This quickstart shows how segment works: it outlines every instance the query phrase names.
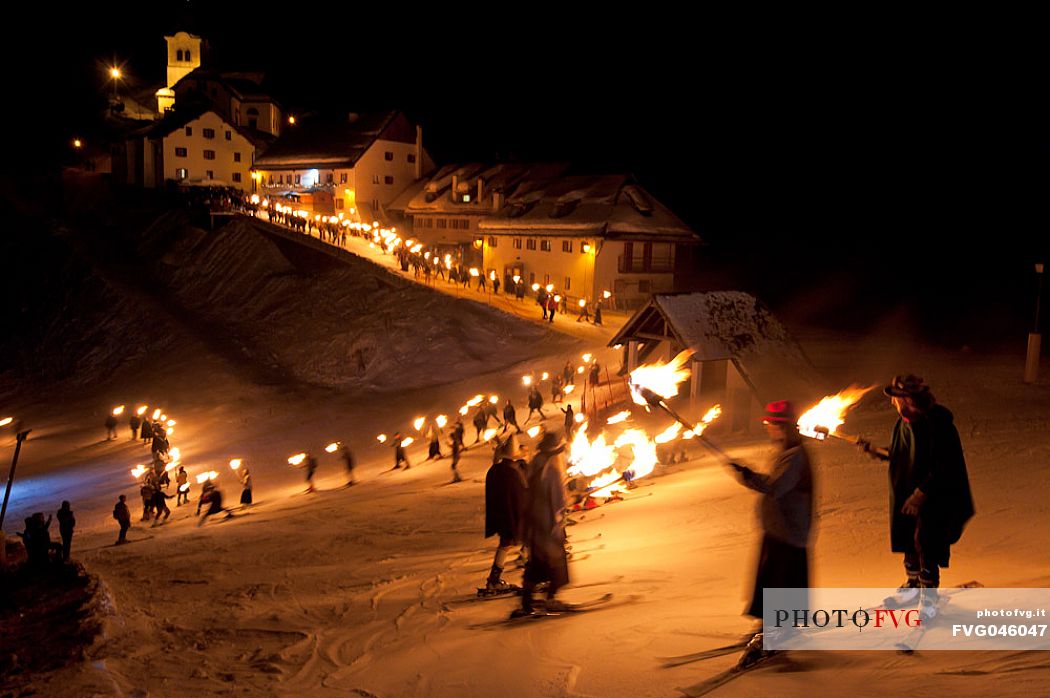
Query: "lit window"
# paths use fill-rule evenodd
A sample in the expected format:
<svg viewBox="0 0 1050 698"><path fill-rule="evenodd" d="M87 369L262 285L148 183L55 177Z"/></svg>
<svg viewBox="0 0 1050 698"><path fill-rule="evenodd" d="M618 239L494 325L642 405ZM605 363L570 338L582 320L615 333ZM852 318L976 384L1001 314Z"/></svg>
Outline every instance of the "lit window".
<svg viewBox="0 0 1050 698"><path fill-rule="evenodd" d="M188 176L188 170L184 168L175 169L176 179L181 180L185 180Z"/></svg>
<svg viewBox="0 0 1050 698"><path fill-rule="evenodd" d="M204 150L203 155L205 160L213 160L216 158L216 154L214 150Z"/></svg>
<svg viewBox="0 0 1050 698"><path fill-rule="evenodd" d="M348 179L348 176L346 172L342 172L341 174L340 172L340 183L343 184L347 183Z"/></svg>
<svg viewBox="0 0 1050 698"><path fill-rule="evenodd" d="M175 157L187 157L187 149L184 147L175 147Z"/></svg>

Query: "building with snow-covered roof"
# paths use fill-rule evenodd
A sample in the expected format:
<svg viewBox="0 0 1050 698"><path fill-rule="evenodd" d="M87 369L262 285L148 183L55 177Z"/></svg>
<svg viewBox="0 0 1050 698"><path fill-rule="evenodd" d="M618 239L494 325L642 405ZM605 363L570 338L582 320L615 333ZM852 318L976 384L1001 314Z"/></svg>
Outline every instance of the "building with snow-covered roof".
<svg viewBox="0 0 1050 698"><path fill-rule="evenodd" d="M721 426L734 431L751 429L756 423L763 404L783 399L805 401L816 396L821 388L815 370L796 340L763 303L749 294L736 291L656 294L630 318L609 342L609 346L623 348L622 375L641 365L658 360L668 361L686 348L693 351L689 364L691 378L678 388L681 398L689 401L691 416L698 418L716 402L723 407Z"/></svg>
<svg viewBox="0 0 1050 698"><path fill-rule="evenodd" d="M581 298L592 302L610 292L617 307L635 307L647 301L652 293L675 291L675 271L682 247L700 244L700 237L627 174L608 174L592 176L579 175L529 178L518 183L505 197L497 196L494 214L478 221L476 237L482 247L486 273L493 271L506 280L518 275L528 284L554 285L558 292L575 302Z"/></svg>
<svg viewBox="0 0 1050 698"><path fill-rule="evenodd" d="M248 192L252 191L251 169L257 150L266 145L258 132L249 132L230 123L213 110L202 108L193 109L182 108L167 113L165 117L133 135L128 141L126 150L128 181L146 187L158 187L170 182L181 185L229 186Z"/></svg>
<svg viewBox="0 0 1050 698"><path fill-rule="evenodd" d="M434 167L422 144L422 128L413 125L399 110L341 117L319 116L304 119L283 133L256 162L254 174L260 193L277 200L284 198L300 201L304 192L312 193L312 212L329 215L342 213L365 222L388 220L385 208L406 188Z"/></svg>
<svg viewBox="0 0 1050 698"><path fill-rule="evenodd" d="M281 136L284 110L263 86L264 73L246 71L236 72L197 68L178 80L172 88L174 102L180 106L191 105L195 107L208 106L230 123L245 130L256 130L274 136Z"/></svg>
<svg viewBox="0 0 1050 698"><path fill-rule="evenodd" d="M444 165L430 176L413 184L399 195L386 209L399 217L399 225L413 238L443 253L450 250L458 251L460 260L469 265L482 265L482 241L479 231L479 221L498 215L507 194L528 181L550 181L564 172L567 167L565 163L501 163L495 164L468 163Z"/></svg>

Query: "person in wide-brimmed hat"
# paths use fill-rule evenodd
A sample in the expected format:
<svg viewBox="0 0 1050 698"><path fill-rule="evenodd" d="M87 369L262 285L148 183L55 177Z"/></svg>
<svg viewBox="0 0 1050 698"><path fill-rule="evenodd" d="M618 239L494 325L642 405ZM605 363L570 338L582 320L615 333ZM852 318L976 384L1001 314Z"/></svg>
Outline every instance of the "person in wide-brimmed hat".
<svg viewBox="0 0 1050 698"><path fill-rule="evenodd" d="M523 473L524 464L522 460L523 452L516 434L510 434L497 446L494 462L486 474L485 499L486 503L485 526L485 538L498 535L499 541L484 593L504 593L518 589L502 579L503 568L511 548L522 541L522 519L526 485Z"/></svg>
<svg viewBox="0 0 1050 698"><path fill-rule="evenodd" d="M813 520L813 500L814 480L809 458L797 429L797 414L791 402L777 401L768 404L762 421L769 437L778 450L769 474L758 473L740 463L731 463L744 485L761 493L759 512L763 535L751 604L746 613L760 620L763 616L763 590L767 588L794 588L796 608L805 608L809 583L808 564L808 548ZM749 643L740 664L746 665L767 654L763 647L763 635L759 631Z"/></svg>
<svg viewBox="0 0 1050 698"><path fill-rule="evenodd" d="M975 512L961 442L950 411L938 403L926 382L919 375L896 375L883 391L891 400L899 416L888 448L878 448L863 440L858 445L871 456L889 462L891 551L904 554L906 580L895 595L886 600L889 606L902 606L920 602L922 612L927 618L935 614L936 592L929 591L939 586L940 568L949 566L950 546L958 541L965 525Z"/></svg>

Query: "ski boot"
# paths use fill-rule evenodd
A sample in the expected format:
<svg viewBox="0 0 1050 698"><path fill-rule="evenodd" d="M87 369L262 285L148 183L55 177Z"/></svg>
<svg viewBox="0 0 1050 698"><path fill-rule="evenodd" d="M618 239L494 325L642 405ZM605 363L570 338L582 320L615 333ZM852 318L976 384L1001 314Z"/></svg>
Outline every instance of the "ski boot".
<svg viewBox="0 0 1050 698"><path fill-rule="evenodd" d="M534 606L532 590L522 592L522 605L511 613L510 618L513 619L531 616L538 616L545 615L545 611Z"/></svg>
<svg viewBox="0 0 1050 698"><path fill-rule="evenodd" d="M883 602L886 609L898 609L911 606L918 602L920 595L920 587L918 579L913 579L909 578L904 585L898 588L896 593L892 596L886 597Z"/></svg>
<svg viewBox="0 0 1050 698"><path fill-rule="evenodd" d="M776 654L776 650L767 650L763 648L763 633L760 632L755 634L747 644L743 652L736 665L736 670L743 670L748 669L760 662Z"/></svg>
<svg viewBox="0 0 1050 698"><path fill-rule="evenodd" d="M920 617L924 623L931 620L937 615L940 598L936 587L923 587L920 594L919 609Z"/></svg>

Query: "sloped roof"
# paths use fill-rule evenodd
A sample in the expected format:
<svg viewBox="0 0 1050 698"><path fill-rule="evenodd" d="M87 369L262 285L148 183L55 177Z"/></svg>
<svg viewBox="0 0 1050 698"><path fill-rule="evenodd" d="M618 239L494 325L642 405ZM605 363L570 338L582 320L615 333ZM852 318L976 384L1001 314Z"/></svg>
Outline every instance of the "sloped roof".
<svg viewBox="0 0 1050 698"><path fill-rule="evenodd" d="M225 126L241 135L258 148L264 146L273 138L269 134L242 128L230 123L213 109L204 105L196 105L191 107L177 108L169 111L160 119L136 134L153 138L162 138L184 127L192 122L209 113L213 114L222 121Z"/></svg>
<svg viewBox="0 0 1050 698"><path fill-rule="evenodd" d="M256 161L255 166L260 169L300 169L342 167L352 167L377 139L381 138L406 142L414 142L414 133L411 141L407 139L407 119L397 110L360 115L352 121L346 117L319 116L305 119L294 127L284 129L281 136L271 145L264 156Z"/></svg>
<svg viewBox="0 0 1050 698"><path fill-rule="evenodd" d="M818 377L811 363L795 339L764 304L752 295L736 291L704 293L655 294L647 305L637 311L610 341L609 346L624 344L646 328L657 316L666 323L666 328L681 347L694 349L694 359L702 361L732 360L761 401L784 399L803 400L816 395L820 389Z"/></svg>
<svg viewBox="0 0 1050 698"><path fill-rule="evenodd" d="M599 235L608 239L656 239L681 242L700 242L698 235L668 209L657 201L629 175L625 174L581 175L557 177L546 181L534 180L523 182L505 202L496 215L480 222L478 228L491 233L518 234Z"/></svg>
<svg viewBox="0 0 1050 698"><path fill-rule="evenodd" d="M446 165L435 172L429 179L414 183L399 195L388 208L410 215L433 213L463 215L495 215L489 194L499 191L503 197L509 196L527 181L548 181L555 178L567 169L568 163L488 163L472 162ZM454 175L457 179L459 187L473 196L477 192L478 180L482 182L484 201L478 202L475 197L468 204L453 199L451 188Z"/></svg>

